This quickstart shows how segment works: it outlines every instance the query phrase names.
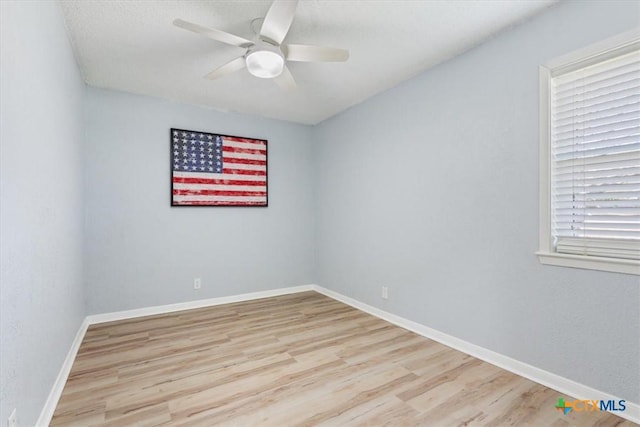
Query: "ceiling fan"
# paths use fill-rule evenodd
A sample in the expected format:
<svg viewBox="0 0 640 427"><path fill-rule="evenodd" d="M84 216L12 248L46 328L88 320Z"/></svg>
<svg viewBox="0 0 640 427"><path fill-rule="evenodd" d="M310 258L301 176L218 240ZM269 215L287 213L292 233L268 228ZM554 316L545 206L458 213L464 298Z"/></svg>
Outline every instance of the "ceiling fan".
<svg viewBox="0 0 640 427"><path fill-rule="evenodd" d="M196 24L179 19L172 21L176 26L224 43L246 49L244 55L233 60L208 73L204 78L215 79L242 69L246 67L251 74L257 77L274 79L277 84L285 89L292 89L296 87L295 81L286 64L287 61L311 62L335 62L346 61L349 56L348 50L336 48L297 44L282 44L289 30L294 18L298 0L275 0L269 9L265 17L254 20L252 24L262 20L262 24L259 30L254 28L256 36L254 41L220 30L207 28Z"/></svg>

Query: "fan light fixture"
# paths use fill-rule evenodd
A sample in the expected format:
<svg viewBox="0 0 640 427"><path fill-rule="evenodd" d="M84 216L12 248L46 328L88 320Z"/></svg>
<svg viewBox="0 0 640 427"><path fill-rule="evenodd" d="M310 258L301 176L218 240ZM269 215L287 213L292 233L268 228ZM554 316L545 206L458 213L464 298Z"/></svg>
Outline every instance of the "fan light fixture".
<svg viewBox="0 0 640 427"><path fill-rule="evenodd" d="M248 71L253 75L260 78L274 78L278 76L282 73L284 66L284 59L282 55L274 51L268 50L253 50L248 53L245 58Z"/></svg>
<svg viewBox="0 0 640 427"><path fill-rule="evenodd" d="M250 26L256 36L250 40L221 30L208 28L180 19L174 19L174 25L223 43L240 48L246 49L244 55L235 58L205 75L207 79L213 80L234 72L247 68L250 74L258 78L271 79L282 88L286 90L295 89L296 83L287 65L288 62L337 62L346 61L350 55L346 49L299 44L283 44L294 19L298 0L274 0L264 18L257 18L252 20Z"/></svg>

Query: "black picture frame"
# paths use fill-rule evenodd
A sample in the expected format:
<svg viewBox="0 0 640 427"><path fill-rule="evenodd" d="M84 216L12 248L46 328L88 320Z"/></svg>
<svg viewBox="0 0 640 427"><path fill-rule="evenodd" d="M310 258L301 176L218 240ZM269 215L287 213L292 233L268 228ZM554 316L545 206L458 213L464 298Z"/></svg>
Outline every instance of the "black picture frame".
<svg viewBox="0 0 640 427"><path fill-rule="evenodd" d="M171 185L170 194L172 207L209 207L213 206L226 207L268 207L268 143L266 139L254 138L175 128L170 128L170 157Z"/></svg>

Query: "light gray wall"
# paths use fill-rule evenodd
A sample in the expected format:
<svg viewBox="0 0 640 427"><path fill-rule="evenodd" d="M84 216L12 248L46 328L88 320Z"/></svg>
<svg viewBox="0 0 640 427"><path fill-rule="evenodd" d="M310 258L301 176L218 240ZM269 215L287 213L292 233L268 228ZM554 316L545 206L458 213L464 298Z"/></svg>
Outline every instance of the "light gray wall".
<svg viewBox="0 0 640 427"><path fill-rule="evenodd" d="M550 59L639 25L640 7L639 2L564 2L523 25L503 33L483 45L319 125L314 131L318 281L321 285L441 331L634 402L640 402L640 279L634 276L539 265L535 255L538 243L538 65ZM389 301L380 299L380 286L389 286Z"/></svg>
<svg viewBox="0 0 640 427"><path fill-rule="evenodd" d="M100 313L308 284L313 282L314 246L311 139L309 127L244 115L227 113L119 92L89 88L87 104L86 178L86 216L85 255L87 308L90 313ZM207 207L170 207L170 185L169 132L170 127L268 139L268 178L269 208ZM194 277L202 277L202 290L193 290Z"/></svg>
<svg viewBox="0 0 640 427"><path fill-rule="evenodd" d="M85 314L83 298L82 267L82 143L82 111L85 88L75 63L57 2L22 2L0 1L0 306L0 421L4 424L12 409L16 407L20 425L34 425Z"/></svg>

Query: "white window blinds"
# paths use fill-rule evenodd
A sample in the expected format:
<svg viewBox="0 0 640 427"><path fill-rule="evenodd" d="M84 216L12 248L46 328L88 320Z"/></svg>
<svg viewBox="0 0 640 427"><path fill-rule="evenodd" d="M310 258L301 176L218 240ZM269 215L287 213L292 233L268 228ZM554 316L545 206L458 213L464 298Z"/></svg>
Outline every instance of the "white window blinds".
<svg viewBox="0 0 640 427"><path fill-rule="evenodd" d="M552 72L550 92L551 110L550 120L551 154L551 213L553 238L556 252L560 253L640 260L640 53L636 45L633 49L611 53Z"/></svg>

